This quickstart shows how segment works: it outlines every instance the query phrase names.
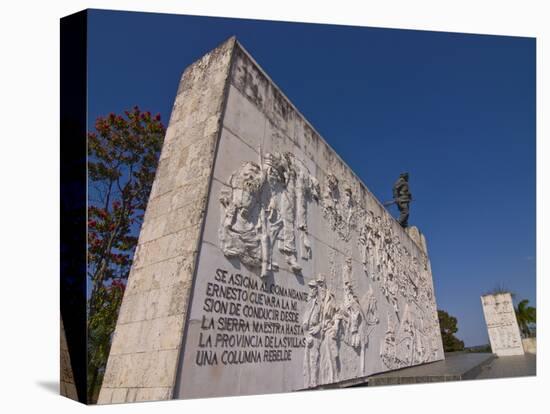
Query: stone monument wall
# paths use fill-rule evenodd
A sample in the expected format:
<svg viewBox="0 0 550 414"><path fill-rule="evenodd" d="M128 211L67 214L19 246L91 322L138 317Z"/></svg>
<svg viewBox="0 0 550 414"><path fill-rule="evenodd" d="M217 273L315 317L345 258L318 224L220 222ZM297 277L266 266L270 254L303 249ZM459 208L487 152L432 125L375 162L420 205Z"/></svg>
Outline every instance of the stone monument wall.
<svg viewBox="0 0 550 414"><path fill-rule="evenodd" d="M99 402L223 396L281 392L312 388L444 358L438 321L429 259L425 239L416 228L403 229L238 43L233 38L186 70L174 108L116 331Z"/></svg>
<svg viewBox="0 0 550 414"><path fill-rule="evenodd" d="M497 356L523 355L524 351L521 337L513 305L512 298L510 293L500 293L502 294L486 295L481 297L482 304L492 350Z"/></svg>
<svg viewBox="0 0 550 414"><path fill-rule="evenodd" d="M68 398L78 401L78 397L74 379L69 350L68 347L63 322L61 318L60 327L60 388L59 386L60 394Z"/></svg>
<svg viewBox="0 0 550 414"><path fill-rule="evenodd" d="M418 244L403 230L247 53L237 44L234 53L229 88L196 274L177 391L178 397L201 397L289 391L314 387L443 358L429 261L422 236L413 228Z"/></svg>
<svg viewBox="0 0 550 414"><path fill-rule="evenodd" d="M235 40L230 39L186 69L182 76L167 130L155 178L116 327L100 395L98 404L168 399L172 398L195 266L204 220L215 153L217 145L231 58Z"/></svg>

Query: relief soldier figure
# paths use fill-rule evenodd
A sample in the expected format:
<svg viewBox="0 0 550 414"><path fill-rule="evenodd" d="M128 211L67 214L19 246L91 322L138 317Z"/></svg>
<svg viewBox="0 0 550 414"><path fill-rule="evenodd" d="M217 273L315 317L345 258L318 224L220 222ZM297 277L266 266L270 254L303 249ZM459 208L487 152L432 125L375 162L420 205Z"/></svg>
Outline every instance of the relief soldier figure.
<svg viewBox="0 0 550 414"><path fill-rule="evenodd" d="M387 368L393 369L398 367L396 359L396 341L395 326L392 318L389 312L387 315L387 326L385 334L380 347L380 358Z"/></svg>
<svg viewBox="0 0 550 414"><path fill-rule="evenodd" d="M308 283L310 290L306 310L304 314L302 326L305 334L306 342L304 361L304 375L306 387L316 387L318 383L321 344L322 316L322 308L323 298L319 296L318 281L312 281Z"/></svg>
<svg viewBox="0 0 550 414"><path fill-rule="evenodd" d="M308 236L307 217L307 203L313 201L318 202L320 197L320 187L316 178L310 174L307 168L295 158L294 159L297 171L296 188L296 193L297 227L300 235L301 251L301 258L307 260L312 257L311 243Z"/></svg>
<svg viewBox="0 0 550 414"><path fill-rule="evenodd" d="M375 268L377 260L375 258L377 255L376 243L374 233L374 218L371 210L366 211L363 225L360 229L358 240L361 256L361 260L365 274L369 276L375 281L377 271Z"/></svg>
<svg viewBox="0 0 550 414"><path fill-rule="evenodd" d="M279 266L273 259L273 250L276 244L293 273L300 273L302 268L298 261L297 243L299 240L302 259L307 260L311 259L311 243L308 236L307 219L308 203L319 201L319 184L303 163L288 153L268 153L259 165L253 162L246 162L230 176L228 187L221 190L220 199L222 210L222 220L219 232L220 247L227 257L238 257L246 266L261 267L261 277L266 277L272 272L278 270ZM296 231L300 235L297 241Z"/></svg>
<svg viewBox="0 0 550 414"><path fill-rule="evenodd" d="M401 226L405 228L408 226L409 210L409 205L412 198L409 188L409 174L406 172L401 174L399 178L396 182L393 187L393 194L394 202L397 204L400 214L398 221Z"/></svg>
<svg viewBox="0 0 550 414"><path fill-rule="evenodd" d="M318 284L320 291L320 295L323 300L323 310L322 315L323 323L322 336L325 343L326 354L329 362L329 367L328 378L324 378L322 382L334 382L337 378L337 365L339 342L339 334L342 317L340 310L336 303L335 297L333 293L327 289L326 285L324 280L318 280Z"/></svg>
<svg viewBox="0 0 550 414"><path fill-rule="evenodd" d="M263 278L270 272L279 268L278 264L273 261L273 249L278 239L279 249L287 255L288 262L297 266L295 259L295 240L289 228L290 224L294 219L294 212L292 208L294 197L292 193L288 191L286 187L291 179L288 169L288 165L287 161L283 155L278 153L266 154L262 168L265 175L261 202L262 242L262 269L261 274ZM283 238L279 237L281 232L283 232ZM291 217L287 216L290 211ZM290 182L291 187L294 182Z"/></svg>
<svg viewBox="0 0 550 414"><path fill-rule="evenodd" d="M344 284L344 298L343 317L345 329L344 328L345 335L344 342L355 349L361 345L361 339L359 330L360 326L363 321L363 317L362 310L357 297L354 293L350 282L346 281Z"/></svg>
<svg viewBox="0 0 550 414"><path fill-rule="evenodd" d="M259 165L247 161L238 170L233 173L228 181L229 187L222 190L220 196L220 202L222 206L222 217L219 232L220 246L226 257L239 257L244 264L250 266L260 266L260 237L261 229L258 222L260 211L259 205L262 182L262 175Z"/></svg>

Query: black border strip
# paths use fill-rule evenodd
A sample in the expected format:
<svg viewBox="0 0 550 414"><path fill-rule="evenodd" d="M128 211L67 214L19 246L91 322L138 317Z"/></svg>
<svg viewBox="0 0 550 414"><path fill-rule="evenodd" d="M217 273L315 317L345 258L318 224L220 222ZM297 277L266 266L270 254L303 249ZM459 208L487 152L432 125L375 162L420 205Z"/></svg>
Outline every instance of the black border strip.
<svg viewBox="0 0 550 414"><path fill-rule="evenodd" d="M86 403L87 344L86 316L86 259L87 175L86 170L87 148L87 26L88 12L85 10L60 19L60 207L60 308L65 330L72 368L79 401Z"/></svg>

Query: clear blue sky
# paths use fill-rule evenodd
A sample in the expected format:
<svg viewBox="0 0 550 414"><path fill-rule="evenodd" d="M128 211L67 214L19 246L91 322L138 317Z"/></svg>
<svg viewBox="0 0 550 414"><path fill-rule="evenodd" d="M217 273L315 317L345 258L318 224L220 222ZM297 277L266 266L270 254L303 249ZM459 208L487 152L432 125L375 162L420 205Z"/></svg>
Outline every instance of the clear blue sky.
<svg viewBox="0 0 550 414"><path fill-rule="evenodd" d="M438 307L458 317L459 336L469 346L488 342L479 296L500 284L536 305L535 153L536 149L535 84L535 38L526 38L307 24L122 12L92 11L89 26L89 118L91 126L97 116L111 112L120 113L136 104L168 120L180 76L185 67L229 37L234 34L291 100L381 201L391 200L391 186L401 171L409 171L411 188L415 201L411 207L410 224L418 226L427 236Z"/></svg>

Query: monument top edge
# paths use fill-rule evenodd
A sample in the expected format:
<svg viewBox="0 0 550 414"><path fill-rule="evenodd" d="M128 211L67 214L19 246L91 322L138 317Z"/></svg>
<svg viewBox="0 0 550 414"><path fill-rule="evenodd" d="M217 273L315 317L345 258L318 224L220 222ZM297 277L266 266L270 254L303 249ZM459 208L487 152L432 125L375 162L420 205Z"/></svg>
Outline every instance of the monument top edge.
<svg viewBox="0 0 550 414"><path fill-rule="evenodd" d="M504 292L487 293L480 296L482 298L493 296L506 295L512 295L512 292L508 291L502 291Z"/></svg>
<svg viewBox="0 0 550 414"><path fill-rule="evenodd" d="M232 54L238 48L250 61L283 98L296 113L329 149L334 153L337 158L350 172L367 193L369 193L380 208L387 211L389 216L402 231L403 235L409 239L422 250L424 250L422 246L409 233L406 229L401 227L397 221L380 200L373 194L365 183L340 155L328 142L294 104L250 53L241 42L236 34L233 34L203 55L201 57L209 54L221 48L228 47ZM408 228L415 228L422 236L423 234L418 227L413 225ZM192 66L202 58L198 58L190 66Z"/></svg>

